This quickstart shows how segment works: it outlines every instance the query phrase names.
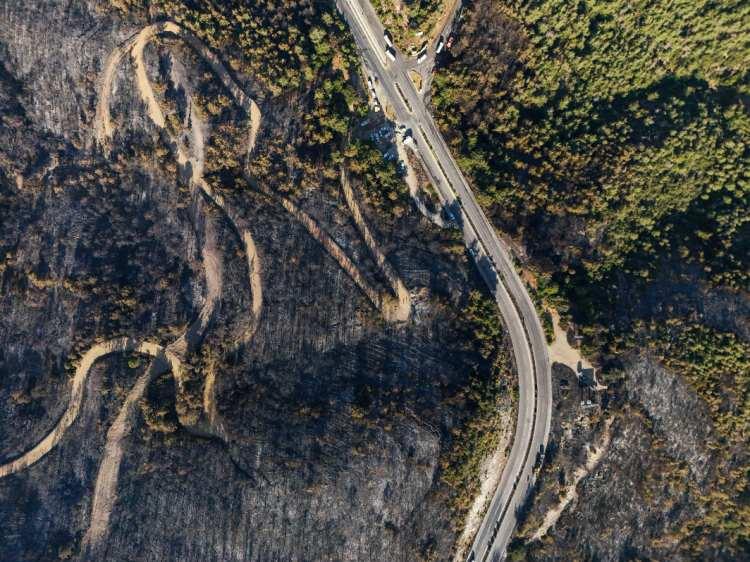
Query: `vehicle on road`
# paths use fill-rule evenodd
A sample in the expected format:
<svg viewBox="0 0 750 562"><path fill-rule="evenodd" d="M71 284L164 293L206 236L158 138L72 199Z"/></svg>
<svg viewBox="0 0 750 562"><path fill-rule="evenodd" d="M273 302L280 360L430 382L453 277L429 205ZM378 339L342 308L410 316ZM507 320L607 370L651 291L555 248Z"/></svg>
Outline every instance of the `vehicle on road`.
<svg viewBox="0 0 750 562"><path fill-rule="evenodd" d="M535 470L541 467L542 464L544 459L544 446L545 445L541 444L537 453L534 465Z"/></svg>
<svg viewBox="0 0 750 562"><path fill-rule="evenodd" d="M427 58L427 51L425 50L418 54L417 61L417 63L420 64L424 62Z"/></svg>
<svg viewBox="0 0 750 562"><path fill-rule="evenodd" d="M383 36L387 46L392 48L394 46L392 38L388 30L384 30L384 32Z"/></svg>
<svg viewBox="0 0 750 562"><path fill-rule="evenodd" d="M395 54L395 49L392 48L394 47L386 47L385 52L389 59L393 62L395 62L396 58Z"/></svg>
<svg viewBox="0 0 750 562"><path fill-rule="evenodd" d="M445 45L444 39L442 35L439 38L435 51L436 54L440 54L440 53L443 49Z"/></svg>
<svg viewBox="0 0 750 562"><path fill-rule="evenodd" d="M414 147L416 143L412 133L411 128L406 130L402 132L402 137L404 145Z"/></svg>

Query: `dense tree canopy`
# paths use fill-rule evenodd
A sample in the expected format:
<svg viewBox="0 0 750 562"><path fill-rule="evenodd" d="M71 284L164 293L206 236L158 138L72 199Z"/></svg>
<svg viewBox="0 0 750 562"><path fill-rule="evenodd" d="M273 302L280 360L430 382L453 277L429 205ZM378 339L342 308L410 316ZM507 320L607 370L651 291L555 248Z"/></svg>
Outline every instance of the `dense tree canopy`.
<svg viewBox="0 0 750 562"><path fill-rule="evenodd" d="M618 271L648 279L666 258L700 266L711 280L739 287L748 283L748 212L749 170L748 57L743 45L750 20L750 7L742 2L643 2L578 2L574 7L562 1L506 2L477 1L464 26L447 71L437 73L434 103L461 156L461 162L502 228L524 234L533 248L548 250L548 240L553 240L558 282L564 286L609 283Z"/></svg>

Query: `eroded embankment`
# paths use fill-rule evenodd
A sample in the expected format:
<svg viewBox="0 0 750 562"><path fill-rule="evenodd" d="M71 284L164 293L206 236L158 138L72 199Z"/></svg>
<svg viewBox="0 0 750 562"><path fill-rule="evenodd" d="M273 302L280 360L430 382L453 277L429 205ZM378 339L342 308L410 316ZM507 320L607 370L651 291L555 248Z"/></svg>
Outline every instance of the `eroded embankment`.
<svg viewBox="0 0 750 562"><path fill-rule="evenodd" d="M577 487L581 480L593 471L598 465L608 448L611 436L610 432L613 418L608 418L605 422L604 430L600 441L594 446L587 449L587 459L584 465L577 468L574 473L572 481L568 485L565 490L565 494L559 504L548 511L545 515L544 520L540 527L531 538L531 540L538 540L542 538L557 521L567 507L578 498Z"/></svg>
<svg viewBox="0 0 750 562"><path fill-rule="evenodd" d="M462 531L456 543L456 548L453 558L453 562L463 562L466 558L467 551L471 548L473 540L480 527L489 505L502 477L503 468L506 463L513 436L513 431L515 424L511 411L503 415L499 424L502 428L495 448L491 455L482 462L479 473L481 482L480 489L464 519Z"/></svg>
<svg viewBox="0 0 750 562"><path fill-rule="evenodd" d="M447 226L445 221L439 212L433 212L428 209L425 203L419 194L419 182L415 171L410 162L406 148L400 135L397 135L396 142L397 153L406 171L405 178L411 198L420 213L437 226L443 228Z"/></svg>

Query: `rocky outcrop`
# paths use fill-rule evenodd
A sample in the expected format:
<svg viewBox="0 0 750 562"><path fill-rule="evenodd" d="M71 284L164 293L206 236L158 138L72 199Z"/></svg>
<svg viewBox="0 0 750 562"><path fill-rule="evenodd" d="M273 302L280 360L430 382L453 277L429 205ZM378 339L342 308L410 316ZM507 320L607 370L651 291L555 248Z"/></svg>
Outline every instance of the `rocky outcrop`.
<svg viewBox="0 0 750 562"><path fill-rule="evenodd" d="M668 371L651 359L642 356L629 367L626 383L629 394L636 402L642 405L648 417L652 421L655 432L666 440L667 449L672 456L688 463L693 478L702 483L707 478L711 457L707 444L712 433L712 422L706 405L688 385L685 381L676 374Z"/></svg>

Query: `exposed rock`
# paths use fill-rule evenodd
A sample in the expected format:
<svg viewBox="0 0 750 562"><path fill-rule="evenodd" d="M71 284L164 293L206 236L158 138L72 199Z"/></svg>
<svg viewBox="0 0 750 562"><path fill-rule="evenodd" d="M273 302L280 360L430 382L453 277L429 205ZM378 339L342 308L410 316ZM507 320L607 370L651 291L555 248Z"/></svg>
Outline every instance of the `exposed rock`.
<svg viewBox="0 0 750 562"><path fill-rule="evenodd" d="M688 462L693 477L700 482L704 482L708 475L710 455L706 445L710 437L713 425L706 405L687 384L683 379L665 369L647 357L641 357L627 368L626 387L631 397L643 406L647 414L654 424L654 430L666 440L669 453L676 458Z"/></svg>

